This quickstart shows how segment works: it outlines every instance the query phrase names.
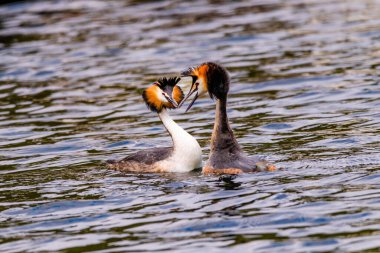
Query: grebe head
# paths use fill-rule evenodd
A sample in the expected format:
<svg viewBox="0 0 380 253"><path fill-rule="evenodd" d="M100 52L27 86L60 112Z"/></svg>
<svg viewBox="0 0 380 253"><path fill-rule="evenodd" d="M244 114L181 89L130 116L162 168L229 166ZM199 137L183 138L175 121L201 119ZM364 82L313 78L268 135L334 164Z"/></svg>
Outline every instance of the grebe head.
<svg viewBox="0 0 380 253"><path fill-rule="evenodd" d="M192 81L190 90L186 96L182 101L179 106L181 106L187 98L188 99L192 94L196 93L193 99L186 110L187 111L191 108L194 103L199 96L208 93L212 99L218 99L225 98L229 90L229 86L230 80L229 75L226 69L220 65L212 62L206 62L196 67L192 67L185 71L180 74L183 76L187 76L192 77Z"/></svg>
<svg viewBox="0 0 380 253"><path fill-rule="evenodd" d="M144 91L142 95L145 102L148 107L151 111L160 113L164 108L173 109L178 107L178 105L183 99L184 95L180 87L176 85L181 78L177 77L165 78L165 77L160 79L154 83Z"/></svg>

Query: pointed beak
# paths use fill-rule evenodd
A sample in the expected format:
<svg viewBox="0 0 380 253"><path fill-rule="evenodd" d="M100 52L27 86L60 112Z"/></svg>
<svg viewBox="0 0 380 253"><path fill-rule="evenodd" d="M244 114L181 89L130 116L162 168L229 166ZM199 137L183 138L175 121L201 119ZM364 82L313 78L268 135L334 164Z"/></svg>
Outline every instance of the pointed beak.
<svg viewBox="0 0 380 253"><path fill-rule="evenodd" d="M185 112L187 112L192 106L198 97L199 96L198 89L198 85L196 85L193 83L189 92L181 102L180 101L179 107L181 107L186 100L195 93L196 93L193 99L188 107Z"/></svg>
<svg viewBox="0 0 380 253"><path fill-rule="evenodd" d="M172 98L168 96L165 95L165 97L170 104L175 108L178 108L179 106L177 102Z"/></svg>
<svg viewBox="0 0 380 253"><path fill-rule="evenodd" d="M185 112L188 112L190 110L194 103L197 99L199 95L197 91L193 99L187 108Z"/></svg>
<svg viewBox="0 0 380 253"><path fill-rule="evenodd" d="M179 106L180 108L186 100L194 93L198 90L198 87L194 84L192 84L190 91L188 93L180 103Z"/></svg>

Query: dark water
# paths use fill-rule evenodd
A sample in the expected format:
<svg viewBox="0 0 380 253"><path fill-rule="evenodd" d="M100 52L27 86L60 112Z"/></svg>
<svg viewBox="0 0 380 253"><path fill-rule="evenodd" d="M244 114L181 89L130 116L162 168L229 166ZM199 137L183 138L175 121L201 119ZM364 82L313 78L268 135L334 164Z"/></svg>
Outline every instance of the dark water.
<svg viewBox="0 0 380 253"><path fill-rule="evenodd" d="M95 251L102 252L349 252L380 252L380 1L362 0L291 0L287 1L257 0L240 2L208 1L78 1L47 1L7 2L0 5L0 252L64 251L69 252ZM208 60L219 61L229 69L233 81L229 103L229 115L239 141L247 152L266 156L285 170L274 172L240 176L232 181L219 181L219 177L203 176L199 171L188 174L156 175L125 174L100 168L101 161L111 158L119 158L140 149L165 145L170 141L157 116L147 110L141 99L141 91L159 76L175 74L188 67ZM202 98L187 115L181 110L171 112L175 119L199 140L206 160L213 120L214 104L209 98Z"/></svg>

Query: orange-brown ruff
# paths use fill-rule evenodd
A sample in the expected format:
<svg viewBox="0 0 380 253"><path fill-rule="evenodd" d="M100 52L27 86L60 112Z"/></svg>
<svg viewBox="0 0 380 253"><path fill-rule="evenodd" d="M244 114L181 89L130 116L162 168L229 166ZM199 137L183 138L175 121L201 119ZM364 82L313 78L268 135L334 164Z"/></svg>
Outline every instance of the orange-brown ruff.
<svg viewBox="0 0 380 253"><path fill-rule="evenodd" d="M258 157L253 156L249 156L243 152L234 136L233 132L229 124L227 113L227 96L229 89L230 79L227 71L221 66L212 62L202 63L199 67L190 68L181 74L184 76L190 76L194 79L191 88L185 100L195 93L195 95L187 110L189 110L199 95L208 93L210 97L216 100L216 107L214 128L211 139L211 145L209 158L202 171L205 174L235 174L248 173L260 171L272 171L277 169L274 165Z"/></svg>
<svg viewBox="0 0 380 253"><path fill-rule="evenodd" d="M124 171L146 173L177 172L186 172L201 167L201 149L196 139L189 134L174 122L170 117L166 109L175 109L183 98L183 93L179 86L176 85L180 79L178 78L163 78L146 89L143 93L143 98L146 104L151 111L157 112L162 122L172 138L174 147L163 147L143 150L129 156L119 161L109 161L107 164L109 168Z"/></svg>

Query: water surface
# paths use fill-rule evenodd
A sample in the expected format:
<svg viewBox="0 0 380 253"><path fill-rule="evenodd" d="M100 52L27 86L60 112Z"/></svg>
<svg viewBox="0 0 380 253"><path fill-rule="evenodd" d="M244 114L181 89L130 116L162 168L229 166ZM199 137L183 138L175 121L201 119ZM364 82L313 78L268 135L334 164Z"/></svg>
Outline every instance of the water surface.
<svg viewBox="0 0 380 253"><path fill-rule="evenodd" d="M372 252L380 250L380 18L380 1L370 0L302 0L206 1L76 1L31 1L2 3L0 10L0 252L58 251L71 252L193 252L197 250L204 252ZM170 139L155 114L148 111L141 99L142 90L161 75L175 75L188 67L210 60L220 62L230 71L232 82L228 113L237 138L246 152L265 156L285 170L241 176L231 181L203 175L198 171L187 174L145 175L122 173L106 170L99 165L108 158L121 158L140 149L168 145ZM207 97L198 100L189 114L182 110L171 112L176 121L198 139L207 158L214 114L214 103Z"/></svg>

